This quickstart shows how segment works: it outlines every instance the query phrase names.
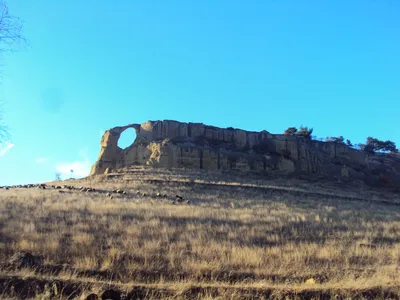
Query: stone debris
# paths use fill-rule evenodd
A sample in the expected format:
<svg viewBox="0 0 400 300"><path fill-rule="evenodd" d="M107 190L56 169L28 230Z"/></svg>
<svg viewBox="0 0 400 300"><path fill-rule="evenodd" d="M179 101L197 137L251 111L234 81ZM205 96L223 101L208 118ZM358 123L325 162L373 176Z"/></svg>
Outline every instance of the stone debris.
<svg viewBox="0 0 400 300"><path fill-rule="evenodd" d="M35 184L29 184L27 185L1 186L0 185L0 189L6 189L6 190L14 188L32 188L34 187L39 189L48 190L57 190L58 193L63 194L68 192L66 191L75 191L79 192L90 193L95 192L102 193L110 199L114 199L113 193L121 195L128 195L127 191L122 189L106 190L96 190L95 188L80 186L77 187L69 185L57 185ZM140 192L140 190L136 190L135 194L142 197L146 197L150 196L151 198L155 199L159 198L161 200L162 198L166 199L169 203L174 204L181 203L185 201L188 205L191 201L184 199L181 195L176 195L174 200L168 201L168 195L164 193L164 194L160 192L147 194L146 192Z"/></svg>
<svg viewBox="0 0 400 300"><path fill-rule="evenodd" d="M179 203L183 202L184 200L185 199L181 196L177 195L175 197L176 199L175 200Z"/></svg>

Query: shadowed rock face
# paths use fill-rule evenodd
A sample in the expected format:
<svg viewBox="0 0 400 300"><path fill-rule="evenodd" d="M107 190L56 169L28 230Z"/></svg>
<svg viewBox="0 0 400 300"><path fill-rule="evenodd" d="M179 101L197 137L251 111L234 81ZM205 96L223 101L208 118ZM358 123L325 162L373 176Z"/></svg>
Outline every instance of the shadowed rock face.
<svg viewBox="0 0 400 300"><path fill-rule="evenodd" d="M198 123L185 123L168 120L162 121L149 121L142 124L132 124L121 127L116 127L106 131L101 140L101 151L98 159L91 169L91 175L109 173L111 169L132 165L139 165L166 168L190 168L212 170L237 170L280 175L286 174L305 175L312 177L322 176L326 178L348 180L352 181L357 180L373 185L381 184L391 186L400 186L400 156L392 154L371 154L351 148L345 145L329 142L307 141L300 137L271 134L266 131L254 132L230 128L223 129ZM118 140L122 132L129 128L134 128L136 132L136 140L126 149L118 148Z"/></svg>

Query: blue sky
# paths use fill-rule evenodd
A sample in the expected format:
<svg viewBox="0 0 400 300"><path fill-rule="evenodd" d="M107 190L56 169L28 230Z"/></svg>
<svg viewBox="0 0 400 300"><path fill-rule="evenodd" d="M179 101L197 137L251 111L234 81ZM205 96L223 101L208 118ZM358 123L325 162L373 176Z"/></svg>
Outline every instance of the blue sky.
<svg viewBox="0 0 400 300"><path fill-rule="evenodd" d="M11 138L0 151L0 185L39 182L54 179L57 169L65 179L73 168L76 177L86 175L99 154L101 133L111 127L150 120L171 119L204 123L224 127L230 126L249 130L282 133L287 127L305 125L313 128L318 137L343 135L354 143L364 142L367 136L394 141L400 147L400 128L397 121L400 108L400 2L396 0L374 1L368 0L294 1L274 0L250 1L226 0L147 0L84 0L8 0L9 13L24 20L24 34L31 44L3 57L1 70L0 99L3 103L4 121L10 129Z"/></svg>

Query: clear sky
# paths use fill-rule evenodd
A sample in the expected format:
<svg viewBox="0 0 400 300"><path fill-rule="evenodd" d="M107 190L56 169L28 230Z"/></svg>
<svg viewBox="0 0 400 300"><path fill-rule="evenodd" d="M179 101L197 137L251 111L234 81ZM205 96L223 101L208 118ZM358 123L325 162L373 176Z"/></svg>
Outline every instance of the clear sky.
<svg viewBox="0 0 400 300"><path fill-rule="evenodd" d="M0 151L0 185L31 183L53 180L58 169L66 179L73 168L75 177L86 176L99 153L101 133L111 127L154 120L172 119L188 122L201 122L211 125L281 133L288 127L304 125L314 128L314 134L320 137L343 135L354 143L364 142L367 136L394 141L400 146L399 112L400 108L400 0L326 0L258 0L178 0L68 0L8 0L9 13L24 20L24 33L31 45L3 57L1 68L0 98L11 138Z"/></svg>

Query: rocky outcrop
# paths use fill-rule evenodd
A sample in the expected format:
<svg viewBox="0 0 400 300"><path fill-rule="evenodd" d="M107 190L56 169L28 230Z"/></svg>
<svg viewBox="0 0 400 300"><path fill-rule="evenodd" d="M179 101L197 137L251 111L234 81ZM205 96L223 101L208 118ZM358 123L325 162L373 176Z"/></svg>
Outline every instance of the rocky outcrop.
<svg viewBox="0 0 400 300"><path fill-rule="evenodd" d="M132 165L141 165L159 168L194 168L212 170L237 170L280 175L287 174L325 177L334 179L362 181L370 185L383 184L392 186L400 184L400 156L393 154L372 154L354 149L345 145L332 142L308 141L300 137L277 134L272 134L266 131L254 132L231 128L219 128L198 123L185 123L168 120L162 121L149 121L142 124L133 124L121 127L116 127L106 131L101 140L101 151L98 159L91 169L91 175L109 173L112 169ZM126 149L118 148L118 141L121 133L129 128L134 128L136 132L136 140Z"/></svg>

